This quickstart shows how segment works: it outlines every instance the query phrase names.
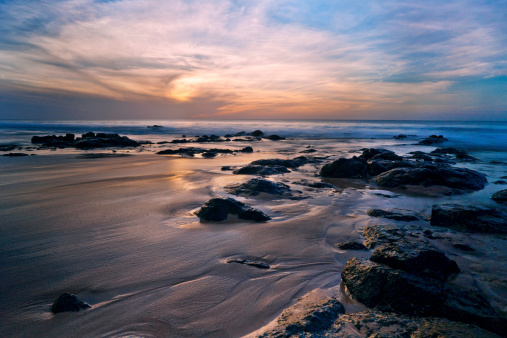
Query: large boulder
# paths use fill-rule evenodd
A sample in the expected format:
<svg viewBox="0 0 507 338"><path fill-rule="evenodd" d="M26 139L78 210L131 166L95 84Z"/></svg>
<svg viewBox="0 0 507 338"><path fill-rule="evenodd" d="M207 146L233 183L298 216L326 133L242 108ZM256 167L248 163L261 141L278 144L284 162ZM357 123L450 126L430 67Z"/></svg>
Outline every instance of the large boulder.
<svg viewBox="0 0 507 338"><path fill-rule="evenodd" d="M493 194L491 198L493 200L496 202L501 203L507 203L507 189L499 191L498 191Z"/></svg>
<svg viewBox="0 0 507 338"><path fill-rule="evenodd" d="M434 226L447 227L457 230L464 231L484 233L498 233L503 234L507 233L507 214L499 209L485 206L478 206L464 205L448 203L449 204L433 205L432 212L430 220L430 224Z"/></svg>
<svg viewBox="0 0 507 338"><path fill-rule="evenodd" d="M375 250L370 260L374 262L386 265L394 269L398 269L413 274L421 275L446 280L451 274L461 272L455 261L451 260L441 251L427 244L420 243L402 240L395 243L391 243L383 246Z"/></svg>
<svg viewBox="0 0 507 338"><path fill-rule="evenodd" d="M465 168L453 168L448 166L438 165L431 165L425 164L420 167L410 168L399 168L390 170L373 178L373 182L382 187L401 188L407 185L438 186L442 186L455 189L458 191L473 191L483 189L487 182L487 180L484 174Z"/></svg>
<svg viewBox="0 0 507 338"><path fill-rule="evenodd" d="M221 221L226 220L229 214L237 215L239 219L252 220L258 222L265 222L271 218L258 210L252 208L243 203L230 198L212 198L202 206L200 210L196 214L201 220L208 221Z"/></svg>
<svg viewBox="0 0 507 338"><path fill-rule="evenodd" d="M367 173L367 164L366 160L354 156L352 159L341 158L330 163L325 164L320 171L320 175L324 177L343 178L347 178L366 177Z"/></svg>
<svg viewBox="0 0 507 338"><path fill-rule="evenodd" d="M240 195L255 196L260 193L264 193L274 195L286 195L291 196L291 191L290 187L282 183L274 182L260 178L254 178L242 184L227 187L225 188L228 193L236 195Z"/></svg>
<svg viewBox="0 0 507 338"><path fill-rule="evenodd" d="M92 307L90 305L78 299L75 295L68 293L62 293L54 302L51 307L51 311L55 314L62 312L76 312L87 309Z"/></svg>

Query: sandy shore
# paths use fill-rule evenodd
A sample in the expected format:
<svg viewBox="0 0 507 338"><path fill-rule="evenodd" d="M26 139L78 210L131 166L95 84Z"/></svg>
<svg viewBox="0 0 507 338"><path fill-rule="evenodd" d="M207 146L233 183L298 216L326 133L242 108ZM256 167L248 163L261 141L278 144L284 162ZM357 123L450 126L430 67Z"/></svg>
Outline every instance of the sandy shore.
<svg viewBox="0 0 507 338"><path fill-rule="evenodd" d="M288 184L308 198L297 200L259 196L252 198L236 198L272 216L272 221L261 223L232 219L217 223L202 223L193 213L208 199L227 195L224 186L246 181L252 177L219 170L223 165L240 166L261 158L291 158L299 155L308 141L289 141L254 146L259 152L234 156L226 155L211 159L185 158L144 153L124 157L82 158L74 154L35 156L2 160L0 199L1 245L0 265L2 274L0 292L1 336L206 336L221 337L246 335L269 323L298 298L317 288L333 290L343 302L347 312L355 312L365 308L340 293L340 270L351 257L369 257L371 252L344 251L336 248L336 243L360 239L361 229L370 224L396 222L369 217L365 211L371 208L408 210L428 216L434 203L476 200L488 204L492 191L499 188L491 185L476 193L449 197L381 190L361 180L328 179L337 189L313 189L292 184L299 179L321 180L314 176L321 164L310 164L288 174L274 176L270 179ZM475 276L497 312L505 316L507 312L507 269L504 264L507 254L505 236L461 234L459 238L444 238L433 243L447 253L464 270ZM396 147L396 142L367 140L355 143L314 139L312 145L324 156L352 156L348 151L370 146ZM92 310L54 315L48 309L61 292L72 292L92 306ZM238 264L225 264L227 258L246 256L261 259L272 267L264 270ZM471 168L488 171L493 179L503 173L488 164L470 164ZM477 249L472 253L464 253L452 246L456 239ZM412 151L414 147L396 148L397 153ZM430 227L424 218L412 224Z"/></svg>

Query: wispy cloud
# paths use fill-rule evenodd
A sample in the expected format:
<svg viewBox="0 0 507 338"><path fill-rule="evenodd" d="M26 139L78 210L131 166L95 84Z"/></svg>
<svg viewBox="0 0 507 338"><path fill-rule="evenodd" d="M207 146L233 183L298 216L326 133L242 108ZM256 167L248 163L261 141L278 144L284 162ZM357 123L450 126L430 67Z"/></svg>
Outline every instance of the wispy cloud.
<svg viewBox="0 0 507 338"><path fill-rule="evenodd" d="M456 83L472 77L495 77L507 75L507 16L501 2L473 2L453 1L442 4L436 2L392 1L380 6L374 2L336 4L332 1L259 1L223 0L162 2L151 0L109 1L72 0L71 1L15 2L0 4L3 37L0 41L0 87L20 90L94 95L122 100L144 100L164 98L170 102L191 102L205 99L220 102L220 108L200 112L206 116L224 116L329 117L342 117L345 112L440 111L459 108L459 93L449 91Z"/></svg>

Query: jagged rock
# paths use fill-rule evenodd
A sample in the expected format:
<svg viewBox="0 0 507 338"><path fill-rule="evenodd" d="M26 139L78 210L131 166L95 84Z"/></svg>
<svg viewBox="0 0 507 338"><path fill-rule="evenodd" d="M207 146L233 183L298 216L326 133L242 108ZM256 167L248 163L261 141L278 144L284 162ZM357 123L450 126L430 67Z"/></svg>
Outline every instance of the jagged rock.
<svg viewBox="0 0 507 338"><path fill-rule="evenodd" d="M499 191L498 191L493 194L491 198L493 200L496 202L501 203L507 203L507 189Z"/></svg>
<svg viewBox="0 0 507 338"><path fill-rule="evenodd" d="M499 209L483 206L471 206L455 204L444 204L440 205L433 205L430 223L433 226L448 227L456 230L465 231L485 233L499 233L503 234L507 233L507 214Z"/></svg>
<svg viewBox="0 0 507 338"><path fill-rule="evenodd" d="M249 165L244 167L243 167L234 171L233 170L233 174L254 175L259 175L263 176L268 175L274 175L287 173L291 172L284 166L273 166L253 165Z"/></svg>
<svg viewBox="0 0 507 338"><path fill-rule="evenodd" d="M242 264L255 267L261 269L268 269L270 268L269 264L265 263L261 261L248 259L246 258L231 258L226 260L226 263L235 263Z"/></svg>
<svg viewBox="0 0 507 338"><path fill-rule="evenodd" d="M111 134L99 133L95 134L92 132L88 132L90 133L83 134L81 138L77 138L74 142L74 147L81 149L101 148L106 147L135 147L139 146L139 142L132 140L125 136L121 136L117 134Z"/></svg>
<svg viewBox="0 0 507 338"><path fill-rule="evenodd" d="M252 208L243 203L230 198L212 198L202 206L200 210L196 214L201 220L208 221L221 221L226 220L229 214L233 214L238 216L238 218L246 220L252 220L258 222L265 222L271 218L258 210Z"/></svg>
<svg viewBox="0 0 507 338"><path fill-rule="evenodd" d="M368 215L374 217L379 217L396 220L397 221L417 221L418 219L416 216L403 214L400 213L387 211L379 209L369 209L367 212Z"/></svg>
<svg viewBox="0 0 507 338"><path fill-rule="evenodd" d="M319 336L331 327L337 318L345 312L343 305L336 298L313 299L313 291L305 296L294 305L285 310L277 319L276 326L272 329L259 336L264 338L287 337L310 337Z"/></svg>
<svg viewBox="0 0 507 338"><path fill-rule="evenodd" d="M38 144L42 144L46 146L53 147L59 147L61 148L66 147L70 147L74 146L75 136L74 134L70 134L68 133L64 136L49 135L45 136L33 136L31 140L31 143Z"/></svg>
<svg viewBox="0 0 507 338"><path fill-rule="evenodd" d="M347 241L349 242L345 242L336 244L337 248L341 249L342 250L350 250L365 251L369 250L363 244L352 241Z"/></svg>
<svg viewBox="0 0 507 338"><path fill-rule="evenodd" d="M447 139L441 135L437 136L438 135L432 135L419 142L418 144L431 146L429 145L431 145L443 143L444 142L449 140Z"/></svg>
<svg viewBox="0 0 507 338"><path fill-rule="evenodd" d="M55 314L62 312L76 312L87 309L92 307L90 305L78 299L75 295L68 293L62 293L54 302L51 307L51 311Z"/></svg>
<svg viewBox="0 0 507 338"><path fill-rule="evenodd" d="M242 184L226 187L226 191L231 194L238 195L242 195L255 196L261 193L265 193L273 195L291 195L291 191L290 187L282 183L274 182L260 178L254 178Z"/></svg>
<svg viewBox="0 0 507 338"><path fill-rule="evenodd" d="M413 275L400 270L396 270L388 268L376 263L362 259L353 258L347 262L346 266L342 269L342 281L352 295L360 302L369 307L377 307L381 310L399 312L414 315L428 315L434 312L437 307L442 303L444 295L444 285L443 281L431 278Z"/></svg>
<svg viewBox="0 0 507 338"><path fill-rule="evenodd" d="M370 260L374 262L386 265L394 269L398 269L413 274L422 275L445 280L453 273L459 273L460 270L455 261L451 260L441 251L427 244L412 242L402 240L395 243L388 244L375 250Z"/></svg>
<svg viewBox="0 0 507 338"><path fill-rule="evenodd" d="M367 173L367 164L366 160L359 158L354 156L353 158L349 159L341 158L325 165L321 169L319 174L324 177L347 178L366 177Z"/></svg>
<svg viewBox="0 0 507 338"><path fill-rule="evenodd" d="M407 185L416 185L431 186L435 185L453 188L460 192L476 190L480 190L484 188L487 180L484 174L465 168L455 168L439 165L431 165L425 164L420 167L412 168L399 168L390 170L373 178L373 182L383 187L401 188Z"/></svg>
<svg viewBox="0 0 507 338"><path fill-rule="evenodd" d="M369 311L340 315L333 325L322 337L347 338L351 337L360 338L374 337L379 338L404 337L418 338L437 337L470 338L480 337L489 338L495 338L500 337L495 334L480 328L474 325L455 322L443 318L427 317L421 318L388 312L374 311Z"/></svg>

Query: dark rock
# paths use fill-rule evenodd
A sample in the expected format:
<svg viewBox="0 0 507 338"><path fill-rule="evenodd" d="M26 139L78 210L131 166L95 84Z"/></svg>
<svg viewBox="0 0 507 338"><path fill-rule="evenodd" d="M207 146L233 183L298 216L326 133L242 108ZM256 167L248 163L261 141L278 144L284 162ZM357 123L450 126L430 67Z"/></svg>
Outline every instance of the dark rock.
<svg viewBox="0 0 507 338"><path fill-rule="evenodd" d="M318 188L316 189L325 188L330 188L335 189L336 187L331 184L323 182L310 181L308 180L302 179L302 180L291 182L294 184L306 186L313 188Z"/></svg>
<svg viewBox="0 0 507 338"><path fill-rule="evenodd" d="M319 174L324 177L345 178L366 177L367 171L367 165L366 161L360 158L354 156L353 158L349 159L341 158L325 165L321 169Z"/></svg>
<svg viewBox="0 0 507 338"><path fill-rule="evenodd" d="M76 312L90 308L91 306L84 302L78 299L75 295L68 293L62 293L54 302L51 307L51 311L55 314L62 312Z"/></svg>
<svg viewBox="0 0 507 338"><path fill-rule="evenodd" d="M67 134L64 136L57 136L53 135L43 136L33 136L31 140L31 143L38 144L42 144L46 146L53 147L59 147L61 148L66 147L70 147L74 145L75 138L75 134Z"/></svg>
<svg viewBox="0 0 507 338"><path fill-rule="evenodd" d="M394 139L406 139L407 137L408 136L404 134L400 134L396 136L393 136Z"/></svg>
<svg viewBox="0 0 507 338"><path fill-rule="evenodd" d="M229 171L234 170L229 166L222 166L221 169L223 171Z"/></svg>
<svg viewBox="0 0 507 338"><path fill-rule="evenodd" d="M366 251L368 250L363 244L352 241L348 241L348 242L339 243L336 245L339 249L344 250L351 250L362 251Z"/></svg>
<svg viewBox="0 0 507 338"><path fill-rule="evenodd" d="M302 153L313 153L318 151L315 149L307 149L299 152Z"/></svg>
<svg viewBox="0 0 507 338"><path fill-rule="evenodd" d="M291 172L284 166L271 166L253 165L249 165L242 168L233 171L234 174L253 175L263 175L261 176L270 175L274 175L287 173Z"/></svg>
<svg viewBox="0 0 507 338"><path fill-rule="evenodd" d="M448 227L456 230L483 233L498 233L503 234L507 233L507 214L495 208L483 206L471 206L456 204L433 205L430 223L433 226Z"/></svg>
<svg viewBox="0 0 507 338"><path fill-rule="evenodd" d="M367 212L368 215L374 217L379 217L396 220L397 221L416 221L419 219L415 216L411 215L407 215L399 213L387 211L379 209L369 209Z"/></svg>
<svg viewBox="0 0 507 338"><path fill-rule="evenodd" d="M154 125L150 126L147 126L147 128L151 128L153 129L164 128L162 126L158 125Z"/></svg>
<svg viewBox="0 0 507 338"><path fill-rule="evenodd" d="M157 152L156 154L165 155L173 155L177 154L181 155L194 156L195 153L199 153L203 151L201 149L191 148L180 148L178 149L168 149Z"/></svg>
<svg viewBox="0 0 507 338"><path fill-rule="evenodd" d="M455 155L456 159L471 161L473 161L477 160L477 159L469 155L464 151L453 148L447 147L445 148L438 148L431 152L431 154L443 154L445 155L450 154Z"/></svg>
<svg viewBox="0 0 507 338"><path fill-rule="evenodd" d="M370 148L365 148L367 149L363 149L363 152L359 157L366 160L370 160L375 158L376 156L376 159L381 159L394 160L401 160L403 159L392 151L384 149Z"/></svg>
<svg viewBox="0 0 507 338"><path fill-rule="evenodd" d="M211 152L206 152L202 153L202 155L201 156L205 158L213 158L217 156L217 153L213 152L209 151Z"/></svg>
<svg viewBox="0 0 507 338"><path fill-rule="evenodd" d="M447 139L441 135L437 136L438 135L432 135L419 142L418 144L424 145L428 145L428 146L436 144L440 144L446 141L448 141L448 139Z"/></svg>
<svg viewBox="0 0 507 338"><path fill-rule="evenodd" d="M253 220L257 222L263 222L269 220L270 218L262 212L252 208L243 203L230 198L212 198L202 206L200 210L196 214L201 220L210 221L221 221L226 220L229 214L234 214L238 216L238 218L246 220Z"/></svg>
<svg viewBox="0 0 507 338"><path fill-rule="evenodd" d="M507 203L507 189L499 191L498 191L493 194L491 198L493 200L496 202L501 203Z"/></svg>
<svg viewBox="0 0 507 338"><path fill-rule="evenodd" d="M388 171L388 169L378 161L368 161L367 168L367 175L371 177L376 176L387 171Z"/></svg>
<svg viewBox="0 0 507 338"><path fill-rule="evenodd" d="M10 157L18 157L29 156L29 154L23 153L7 153L9 154L4 154L1 156Z"/></svg>
<svg viewBox="0 0 507 338"><path fill-rule="evenodd" d="M264 338L299 337L318 337L331 327L337 318L346 311L343 306L336 298L313 299L314 291L305 296L294 305L283 311L276 321L276 326L270 330L259 336Z"/></svg>
<svg viewBox="0 0 507 338"><path fill-rule="evenodd" d="M254 161L250 163L250 165L273 166L281 166L292 169L295 169L308 163L309 161L306 157L302 156L289 160L287 159L263 159Z"/></svg>
<svg viewBox="0 0 507 338"><path fill-rule="evenodd" d="M455 261L451 260L441 251L427 244L406 241L406 239L395 243L388 244L375 250L370 260L374 262L386 265L394 269L398 269L413 274L422 275L445 280L453 273L459 273L460 271Z"/></svg>
<svg viewBox="0 0 507 338"><path fill-rule="evenodd" d="M432 313L442 303L444 295L444 286L443 282L435 279L413 275L405 272L388 268L376 263L362 259L353 258L347 262L346 266L342 269L342 280L348 291L360 302L369 307L373 307L377 306L380 310L387 311L392 311L415 315L427 315Z"/></svg>
<svg viewBox="0 0 507 338"><path fill-rule="evenodd" d="M506 185L507 183L507 181L503 180L499 180L492 182L493 184L502 185Z"/></svg>
<svg viewBox="0 0 507 338"><path fill-rule="evenodd" d="M429 155L425 153L420 151L415 151L417 152L413 152L411 157L409 158L413 159L417 159L425 161L433 161L433 158Z"/></svg>
<svg viewBox="0 0 507 338"><path fill-rule="evenodd" d="M484 174L465 168L454 168L446 166L436 165L425 165L414 168L399 168L390 170L375 177L372 181L380 186L385 187L400 188L406 185L443 186L464 191L477 190L482 190L487 182L487 180Z"/></svg>
<svg viewBox="0 0 507 338"><path fill-rule="evenodd" d="M340 315L331 328L327 330L323 337L345 338L354 337L380 337L384 338L397 337L412 337L416 338L429 337L451 337L455 338L462 337L470 337L497 338L497 335L471 324L460 323L441 318L431 317L425 317L421 318L388 312L370 311Z"/></svg>
<svg viewBox="0 0 507 338"><path fill-rule="evenodd" d="M135 147L139 146L139 142L132 140L125 136L121 136L117 134L111 134L99 133L95 134L90 132L86 134L82 135L82 138L77 138L74 143L74 147L81 149L101 148L106 147Z"/></svg>
<svg viewBox="0 0 507 338"><path fill-rule="evenodd" d="M362 234L365 238L364 245L368 248L372 248L380 244L396 242L405 237L407 233L407 228L403 226L385 225L371 225L373 226L368 226L363 229Z"/></svg>
<svg viewBox="0 0 507 338"><path fill-rule="evenodd" d="M251 135L255 137L259 137L265 135L263 134L265 133L260 130L256 130L252 132Z"/></svg>
<svg viewBox="0 0 507 338"><path fill-rule="evenodd" d="M268 269L270 268L269 264L267 264L261 261L247 259L241 258L231 258L226 260L226 263L235 263L242 264L255 267L261 269Z"/></svg>
<svg viewBox="0 0 507 338"><path fill-rule="evenodd" d="M184 143L188 143L192 141L185 139L175 139L173 140L169 143L177 144Z"/></svg>
<svg viewBox="0 0 507 338"><path fill-rule="evenodd" d="M286 185L282 183L278 183L263 179L259 178L254 178L246 182L235 186L226 187L226 191L231 194L238 195L242 195L255 196L261 193L265 193L273 195L291 195L291 189Z"/></svg>
<svg viewBox="0 0 507 338"><path fill-rule="evenodd" d="M475 251L475 249L474 249L469 246L465 244L455 243L457 244L453 244L454 247L460 250L465 251Z"/></svg>
<svg viewBox="0 0 507 338"><path fill-rule="evenodd" d="M270 135L266 137L264 137L270 140L275 141L283 140L286 138L282 137L278 136L280 135Z"/></svg>
<svg viewBox="0 0 507 338"><path fill-rule="evenodd" d="M253 148L249 146L247 146L240 150L240 152L248 153L252 153L253 152Z"/></svg>
<svg viewBox="0 0 507 338"><path fill-rule="evenodd" d="M14 150L19 147L16 145L0 145L0 151L10 151Z"/></svg>

